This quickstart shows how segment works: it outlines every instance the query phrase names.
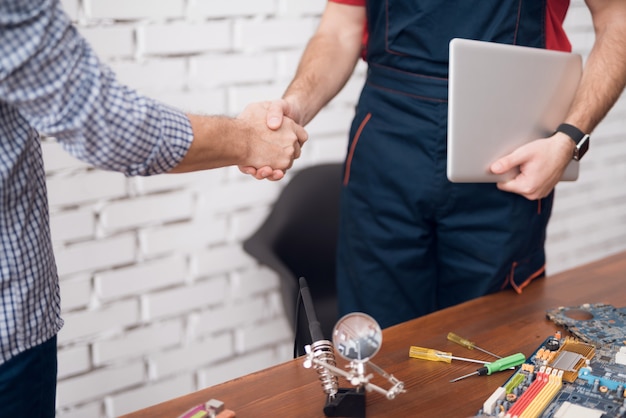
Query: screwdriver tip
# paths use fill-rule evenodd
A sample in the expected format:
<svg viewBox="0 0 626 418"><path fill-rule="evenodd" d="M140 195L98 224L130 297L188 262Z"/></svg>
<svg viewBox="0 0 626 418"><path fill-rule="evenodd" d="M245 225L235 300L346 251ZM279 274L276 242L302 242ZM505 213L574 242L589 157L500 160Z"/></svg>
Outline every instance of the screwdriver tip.
<svg viewBox="0 0 626 418"><path fill-rule="evenodd" d="M450 380L450 383L452 383L466 378L471 376L479 374L478 372L474 372L463 376L458 377L454 379Z"/></svg>

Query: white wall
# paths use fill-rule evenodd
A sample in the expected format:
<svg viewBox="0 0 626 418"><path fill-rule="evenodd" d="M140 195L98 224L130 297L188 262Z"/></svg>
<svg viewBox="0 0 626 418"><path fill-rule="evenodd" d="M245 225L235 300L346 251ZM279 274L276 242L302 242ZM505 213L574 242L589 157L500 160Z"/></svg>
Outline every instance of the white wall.
<svg viewBox="0 0 626 418"><path fill-rule="evenodd" d="M276 274L260 267L241 249L241 241L259 226L285 182L259 182L241 174L235 167L202 173L135 178L92 169L65 154L55 142L43 143L48 179L52 231L61 281L63 314L66 324L59 336L58 417L113 417L291 359L292 345L289 324L282 311ZM114 68L121 80L142 92L188 111L235 115L249 102L279 97L293 73L303 47L315 27L326 0L63 0L63 5L103 59ZM557 202L548 235L549 272L555 272L626 249L626 145L624 141L626 104L623 100L594 136L591 149L582 164L581 178L577 183L559 185ZM311 137L294 169L342 158L346 144L346 133L363 77L363 65L344 91L307 127ZM594 38L582 0L575 0L567 26L577 51L586 53Z"/></svg>

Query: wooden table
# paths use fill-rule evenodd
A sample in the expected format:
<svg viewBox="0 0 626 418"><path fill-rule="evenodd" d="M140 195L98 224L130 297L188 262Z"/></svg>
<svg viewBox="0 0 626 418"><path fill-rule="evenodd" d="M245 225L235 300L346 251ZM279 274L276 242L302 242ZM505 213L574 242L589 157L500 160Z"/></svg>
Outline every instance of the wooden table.
<svg viewBox="0 0 626 418"><path fill-rule="evenodd" d="M545 311L561 306L576 306L586 303L607 303L619 307L626 306L626 252L565 272L535 281L520 296L512 291L501 292L467 302L384 330L382 348L373 360L376 364L405 383L407 392L390 401L377 392L367 392L367 417L472 417L481 407L483 402L495 389L506 381L512 372L502 372L489 376L475 376L450 384L449 379L473 372L479 365L456 361L451 364L419 360L407 357L410 345L440 349L458 356L494 360L479 351L466 349L446 340L447 333L452 331L473 341L479 346L495 353L505 355L521 352L528 356L548 337L560 328L546 318ZM226 407L235 411L238 418L287 417L324 417L323 410L325 398L315 371L302 366L304 359L300 358L129 414L125 418L174 418L196 404L215 398L225 402ZM390 387L386 380L377 376L371 382L386 388ZM351 387L345 379L340 378L340 387ZM343 359L337 363L344 366Z"/></svg>

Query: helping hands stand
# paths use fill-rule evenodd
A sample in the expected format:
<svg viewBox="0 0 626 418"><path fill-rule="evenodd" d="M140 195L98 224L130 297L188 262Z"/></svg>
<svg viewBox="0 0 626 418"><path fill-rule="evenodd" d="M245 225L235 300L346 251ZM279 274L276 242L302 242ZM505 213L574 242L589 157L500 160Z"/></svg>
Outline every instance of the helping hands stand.
<svg viewBox="0 0 626 418"><path fill-rule="evenodd" d="M350 362L347 371L335 366L333 347L329 341L323 340L305 346L306 355L303 367L308 368L314 367L318 373L327 397L324 413L327 417L365 418L365 391L375 391L385 395L387 399L392 400L399 394L405 392L403 383L368 360L379 351L382 340L382 333L379 326L373 318L363 313L354 313L345 316L338 322L333 331L333 341L340 354ZM376 372L387 379L393 386L388 390L370 382L373 374L365 374L366 364ZM345 377L354 387L349 389L338 388L337 376Z"/></svg>

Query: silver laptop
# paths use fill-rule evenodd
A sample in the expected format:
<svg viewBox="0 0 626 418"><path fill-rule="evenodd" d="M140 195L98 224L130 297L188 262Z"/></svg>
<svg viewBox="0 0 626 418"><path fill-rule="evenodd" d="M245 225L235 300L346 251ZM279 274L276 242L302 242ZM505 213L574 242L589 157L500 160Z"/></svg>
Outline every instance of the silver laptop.
<svg viewBox="0 0 626 418"><path fill-rule="evenodd" d="M519 173L519 169L500 175L491 174L489 167L494 161L530 141L550 136L564 120L572 101L582 73L582 57L576 54L526 47L455 38L450 43L447 177L451 182L495 182L512 178ZM576 180L578 176L578 161L571 161L561 180Z"/></svg>

